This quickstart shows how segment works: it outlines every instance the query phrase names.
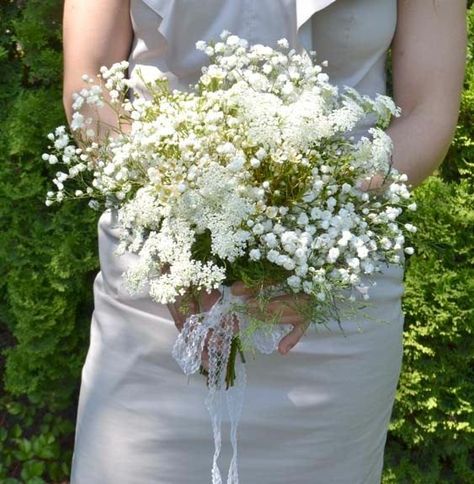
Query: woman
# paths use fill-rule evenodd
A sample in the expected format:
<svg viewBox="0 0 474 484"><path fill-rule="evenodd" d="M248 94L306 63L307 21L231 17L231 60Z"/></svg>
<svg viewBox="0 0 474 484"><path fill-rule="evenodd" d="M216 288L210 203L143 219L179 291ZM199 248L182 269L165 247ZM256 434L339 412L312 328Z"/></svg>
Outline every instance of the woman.
<svg viewBox="0 0 474 484"><path fill-rule="evenodd" d="M351 86L368 95L385 92L385 60L388 49L392 48L394 97L404 114L387 129L394 142L393 164L415 186L432 173L446 153L456 125L464 70L466 37L464 0L113 0L66 0L64 14L64 106L71 120L72 92L82 89L81 74L95 75L100 66L129 58L131 78L139 66L150 79L163 71L174 88L187 89L198 77L206 58L195 49L195 41L215 39L224 28L252 42L273 45L284 36L295 49L316 49L319 60L327 59L331 82ZM402 315L403 268L392 265L377 277L370 309L342 321L345 338L334 320L327 329L303 335L307 323L285 306L283 296L272 303L272 310L284 309L281 322L293 324L294 330L279 343L279 352L249 360L247 394L239 431L240 477L241 483L304 484L314 483L369 484L380 483L386 435L402 361ZM132 254L112 255L118 241L111 212L103 212L99 222L100 271L94 282L95 308L92 320L90 348L83 368L71 481L75 484L181 484L209 482L213 448L211 428L204 401L207 392L204 380L198 375L187 382L170 351L186 316L178 306L159 306L148 297L131 298L120 285L121 272L134 261ZM231 448L223 447L220 463L228 464ZM237 283L233 292L251 298L242 283ZM219 294L203 295L206 308L211 306ZM381 182L375 175L368 189L378 189Z"/></svg>

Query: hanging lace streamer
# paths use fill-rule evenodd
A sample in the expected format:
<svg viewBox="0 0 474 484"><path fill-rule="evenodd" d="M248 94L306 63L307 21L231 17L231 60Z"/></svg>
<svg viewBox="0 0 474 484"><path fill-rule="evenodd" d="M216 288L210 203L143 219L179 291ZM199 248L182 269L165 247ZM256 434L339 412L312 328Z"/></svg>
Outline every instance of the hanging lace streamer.
<svg viewBox="0 0 474 484"><path fill-rule="evenodd" d="M225 377L234 331L234 323L237 322L240 332L244 330L249 322L233 308L235 303L242 303L242 299L231 294L229 286L222 286L221 291L221 297L208 312L193 315L187 318L173 348L172 355L187 376L197 372L201 365L201 355L209 332L210 334L208 344L209 365L208 372L208 393L205 404L211 418L214 441L214 454L211 472L212 484L222 484L222 478L218 463L222 442L221 433L224 405L226 406L231 426L230 437L233 453L227 476L227 484L238 484L237 445L237 431L245 397L246 379L245 365L238 356L235 361L235 376L234 385L226 389ZM259 352L269 354L276 350L280 340L292 329L291 325L275 324L271 331L255 331L252 335L252 343Z"/></svg>

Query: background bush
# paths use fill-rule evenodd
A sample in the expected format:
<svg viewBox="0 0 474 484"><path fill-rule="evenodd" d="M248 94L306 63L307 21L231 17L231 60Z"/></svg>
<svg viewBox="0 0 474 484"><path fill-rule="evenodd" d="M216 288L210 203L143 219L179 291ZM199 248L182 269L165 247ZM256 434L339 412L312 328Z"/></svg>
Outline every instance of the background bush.
<svg viewBox="0 0 474 484"><path fill-rule="evenodd" d="M46 134L57 125L65 122L61 98L62 71L60 27L62 1L57 0L3 1L0 7L0 274L0 370L3 380L0 390L0 483L51 483L67 480L72 452L74 426L81 369L87 351L92 305L92 281L98 269L96 230L98 214L75 200L55 209L45 208L43 201L53 172L40 158L47 145ZM474 273L474 205L472 177L474 173L473 120L474 114L474 8L469 13L470 32L469 61L459 124L454 142L442 168L415 192L420 208L413 221L420 228L414 240L418 252L407 262L405 309L406 314L404 362L387 443L384 477L385 483L474 483L473 457L474 441L474 348L473 329Z"/></svg>

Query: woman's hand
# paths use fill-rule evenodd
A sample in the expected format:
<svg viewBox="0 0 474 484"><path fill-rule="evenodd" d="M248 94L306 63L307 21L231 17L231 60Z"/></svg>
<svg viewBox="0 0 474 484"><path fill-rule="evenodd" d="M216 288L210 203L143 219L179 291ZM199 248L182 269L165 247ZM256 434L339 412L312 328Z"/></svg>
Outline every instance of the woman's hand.
<svg viewBox="0 0 474 484"><path fill-rule="evenodd" d="M388 187L390 183L385 175L380 173L377 173L369 178L365 178L360 181L357 187L362 191L370 193L378 194L382 194Z"/></svg>
<svg viewBox="0 0 474 484"><path fill-rule="evenodd" d="M196 297L192 297L189 293L177 299L175 303L169 304L167 306L173 318L175 325L180 333L182 331L185 321L190 315L199 313L209 311L219 298L221 294L218 290L213 290L210 294L204 291ZM207 371L208 368L208 355L207 344L211 334L208 334L203 351L201 355L202 365Z"/></svg>
<svg viewBox="0 0 474 484"><path fill-rule="evenodd" d="M277 317L277 324L292 324L294 327L286 336L281 339L278 346L278 350L282 355L286 355L291 348L295 346L304 334L310 323L296 308L309 303L310 297L304 294L292 294L273 297L266 305L265 310L269 313L262 315L259 309L259 303L256 297L256 291L247 288L240 280L232 285L231 290L233 295L243 297L251 313L257 317L263 319L267 316L273 320Z"/></svg>

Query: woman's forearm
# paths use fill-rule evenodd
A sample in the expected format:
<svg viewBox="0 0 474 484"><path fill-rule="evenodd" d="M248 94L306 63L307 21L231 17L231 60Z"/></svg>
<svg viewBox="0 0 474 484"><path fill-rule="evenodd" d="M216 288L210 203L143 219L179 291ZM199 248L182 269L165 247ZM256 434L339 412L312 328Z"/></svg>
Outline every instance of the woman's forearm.
<svg viewBox="0 0 474 484"><path fill-rule="evenodd" d="M436 169L445 156L451 142L457 122L465 68L467 36L466 23L466 0L398 0L397 26L392 45L393 88L395 103L402 108L402 116L395 119L387 131L394 141L394 150L393 161L395 168L407 174L410 183L414 186L419 184Z"/></svg>
<svg viewBox="0 0 474 484"><path fill-rule="evenodd" d="M63 94L63 102L66 115L70 124L72 117L73 93L79 91L88 85L81 78L84 73L94 80L102 65L109 66L128 57L132 40L132 29L129 11L130 7L129 0L102 0L98 2L94 0L66 0L64 4L63 25L64 65ZM86 117L98 118L105 123L116 125L116 116L113 110L106 106L97 113L94 108L86 106L80 112Z"/></svg>
<svg viewBox="0 0 474 484"><path fill-rule="evenodd" d="M457 117L447 115L446 111L437 113L429 106L419 106L408 114L394 120L387 130L394 143L393 160L393 167L408 176L408 183L414 188L433 173L443 160L448 150L456 128Z"/></svg>

